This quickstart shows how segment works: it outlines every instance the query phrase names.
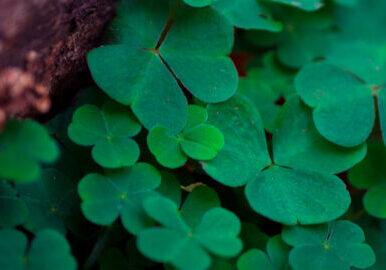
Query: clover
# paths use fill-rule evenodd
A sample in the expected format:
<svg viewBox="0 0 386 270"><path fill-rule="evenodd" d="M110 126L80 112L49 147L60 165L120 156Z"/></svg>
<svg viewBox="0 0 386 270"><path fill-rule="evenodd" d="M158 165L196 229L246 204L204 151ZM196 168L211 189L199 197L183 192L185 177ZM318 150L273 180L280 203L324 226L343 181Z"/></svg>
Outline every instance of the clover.
<svg viewBox="0 0 386 270"><path fill-rule="evenodd" d="M0 227L10 228L19 225L23 224L26 220L28 216L28 210L26 206L22 200L18 197L18 193L15 189L8 181L0 179Z"/></svg>
<svg viewBox="0 0 386 270"><path fill-rule="evenodd" d="M231 212L223 208L219 207L219 201L215 192L209 188L202 186L197 186L190 194L184 203L180 207L172 201L162 196L153 196L144 201L144 209L148 215L160 224L160 227L149 228L141 231L138 236L137 241L138 248L144 255L153 260L158 262L169 263L179 269L207 269L211 264L211 258L209 253L222 257L232 257L237 255L242 249L242 243L238 237L241 227L239 219Z"/></svg>
<svg viewBox="0 0 386 270"><path fill-rule="evenodd" d="M364 269L372 266L375 262L375 256L371 247L363 242L365 241L365 236L361 228L354 223L345 220L341 220L326 224L322 224L317 226L307 227L290 227L283 230L282 235L283 241L293 247L290 253L289 260L291 267L295 270L321 269L344 270L348 270L352 267Z"/></svg>
<svg viewBox="0 0 386 270"><path fill-rule="evenodd" d="M54 269L61 270L77 270L77 263L71 254L70 247L65 238L58 232L51 230L40 230L33 240L29 245L27 236L17 230L9 229L4 229L0 231L0 269L9 270L7 269L34 270L50 270Z"/></svg>
<svg viewBox="0 0 386 270"><path fill-rule="evenodd" d="M228 101L220 104L212 104L208 106L208 123L213 125L220 129L224 135L224 146L217 156L212 160L205 162L201 162L204 170L213 178L223 184L234 187L246 185L245 194L252 208L258 213L273 220L289 225L321 223L335 219L346 211L350 203L350 197L343 182L332 174L347 170L363 159L366 153L366 144L349 149L332 144L319 135L313 125L311 111L300 101L298 96L294 95L288 98L277 120L273 134L273 161L269 155L261 119L259 113L251 102L245 96L237 95Z"/></svg>
<svg viewBox="0 0 386 270"><path fill-rule="evenodd" d="M288 259L291 248L284 243L279 235L277 235L268 240L266 250L267 248L267 253L255 248L249 250L245 252L238 258L237 263L237 270L252 270L256 269L275 270L285 270L289 269L289 264Z"/></svg>
<svg viewBox="0 0 386 270"><path fill-rule="evenodd" d="M386 195L386 169L384 165L386 162L386 150L384 146L381 142L372 142L368 144L368 152L364 160L359 163L350 170L348 174L348 178L350 182L354 187L362 189L368 189L363 198L363 205L367 213L378 218L386 218L386 205L384 199Z"/></svg>
<svg viewBox="0 0 386 270"><path fill-rule="evenodd" d="M68 134L71 140L80 145L85 146L93 146L92 152L92 156L95 162L104 167L109 168L118 168L133 165L138 159L140 152L138 145L131 137L136 135L141 131L141 126L127 108L117 103L112 102L108 102L103 105L102 110L93 105L84 105L76 110L71 123L68 128Z"/></svg>
<svg viewBox="0 0 386 270"><path fill-rule="evenodd" d="M237 1L227 0L184 0L185 3L191 6L196 7L202 7L209 6L220 14L224 16L230 23L236 27L247 29L259 29L268 31L277 32L282 30L282 24L274 20L269 12L260 2L253 0L241 0Z"/></svg>
<svg viewBox="0 0 386 270"><path fill-rule="evenodd" d="M18 199L25 204L29 214L24 223L23 226L28 230L35 233L42 229L54 229L59 232L65 234L68 223L71 218L74 218L78 208L79 202L76 191L76 184L72 181L63 173L55 169L44 169L39 180L31 183L18 183L14 186L17 192Z"/></svg>
<svg viewBox="0 0 386 270"><path fill-rule="evenodd" d="M151 129L148 135L147 140L148 146L151 152L156 158L159 163L164 166L170 168L176 168L182 166L186 162L188 157L198 160L209 160L215 157L223 146L224 140L222 133L214 126L206 124L207 117L207 113L205 109L196 105L189 105L188 121L184 129L179 134L174 135L167 129L161 126L157 126Z"/></svg>
<svg viewBox="0 0 386 270"><path fill-rule="evenodd" d="M147 217L142 208L142 201L146 198L155 194L154 189L160 185L161 181L161 174L152 166L145 163L138 163L131 167L127 167L114 171L108 172L103 175L95 173L91 173L87 175L79 182L78 189L79 196L82 200L81 208L83 213L88 220L99 225L108 225L112 223L120 216L124 227L131 233L136 234L145 227L152 225L151 219Z"/></svg>
<svg viewBox="0 0 386 270"><path fill-rule="evenodd" d="M54 140L49 135L45 128L41 125L31 120L26 120L22 122L16 120L12 120L7 122L6 126L0 135L0 177L15 181L22 182L32 181L37 179L40 173L40 168L39 163L51 163L55 161L59 154L58 148Z"/></svg>
<svg viewBox="0 0 386 270"><path fill-rule="evenodd" d="M295 0L297 1L289 0L271 0L271 2L275 2L280 3L285 5L289 5L296 8L302 9L308 11L308 12L317 10L324 6L324 4L322 0Z"/></svg>
<svg viewBox="0 0 386 270"><path fill-rule="evenodd" d="M129 1L122 1L118 9L117 17L112 21L110 40L113 45L108 45L97 48L88 53L88 63L92 76L99 87L115 100L126 105L130 105L134 113L143 125L148 129L158 125L163 126L168 129L174 134L178 133L186 124L188 110L187 101L180 87L187 90L200 100L208 103L224 101L232 96L236 90L238 82L237 72L232 62L228 56L233 44L233 29L226 19L210 8L197 9L188 7L178 1L154 0L143 1L139 0Z"/></svg>
<svg viewBox="0 0 386 270"><path fill-rule="evenodd" d="M327 61L314 63L304 67L298 74L295 81L296 88L303 101L313 109L313 117L315 125L320 134L330 141L341 146L350 147L356 146L366 141L373 128L375 116L375 108L373 97L378 98L378 105L379 119L385 143L386 135L386 96L384 88L386 81L386 49L381 46L358 43L350 43L336 46L326 55Z"/></svg>

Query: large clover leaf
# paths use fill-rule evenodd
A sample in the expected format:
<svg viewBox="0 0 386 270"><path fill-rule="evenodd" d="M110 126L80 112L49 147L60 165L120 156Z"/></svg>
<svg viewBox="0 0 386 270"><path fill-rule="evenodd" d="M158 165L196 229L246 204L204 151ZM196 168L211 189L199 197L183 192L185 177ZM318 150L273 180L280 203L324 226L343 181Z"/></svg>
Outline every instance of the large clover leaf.
<svg viewBox="0 0 386 270"><path fill-rule="evenodd" d="M44 128L44 127L34 121L28 120L21 122L14 120L12 120L7 123L5 128L0 135L0 176L10 180L19 181L27 181L36 180L40 173L40 168L39 163L51 163L58 157L59 153L57 145Z"/></svg>
<svg viewBox="0 0 386 270"><path fill-rule="evenodd" d="M108 102L103 107L101 111L95 105L84 105L75 111L72 122L68 128L68 134L71 140L80 145L87 146L94 145L92 152L92 156L95 161L103 167L112 168L118 168L132 165L138 160L139 154L139 148L135 141L129 138L139 133L141 127L129 110L125 107L116 103Z"/></svg>
<svg viewBox="0 0 386 270"><path fill-rule="evenodd" d="M230 52L233 42L233 29L226 19L210 8L196 9L183 6L179 7L178 2L167 4L172 1L147 0L149 1L136 0L122 2L118 10L117 17L112 24L112 40L116 45L103 46L91 51L88 56L88 63L93 77L97 84L111 97L121 103L131 106L135 114L144 126L148 129L158 125L163 126L175 134L183 128L187 119L187 102L179 86L187 89L195 96L205 102L218 102L226 100L235 92L238 81L237 72L231 60L226 55Z"/></svg>
<svg viewBox="0 0 386 270"><path fill-rule="evenodd" d="M154 189L160 185L161 179L160 173L151 165L144 163L136 163L133 167L120 169L120 170L109 172L104 175L93 173L86 175L80 182L78 186L78 192L82 200L82 210L87 219L96 224L101 225L107 225L113 223L120 215L124 227L131 233L136 234L142 229L152 224L151 220L147 217L142 208L142 202L145 198L154 194Z"/></svg>
<svg viewBox="0 0 386 270"><path fill-rule="evenodd" d="M361 268L367 268L374 264L375 260L375 256L371 247L364 243L365 237L361 228L357 225L351 222L343 220L311 227L289 227L282 232L283 240L288 244L294 247L291 251L289 259L291 267L295 270L307 270L311 269L316 270L322 269L341 270L348 270L352 267Z"/></svg>
<svg viewBox="0 0 386 270"><path fill-rule="evenodd" d="M248 100L240 95L224 103L208 106L208 123L217 127L224 133L225 145L216 158L207 162L202 162L204 170L211 176L218 181L229 186L239 186L247 184L245 192L249 203L255 211L273 220L287 224L305 224L320 223L335 219L345 212L350 203L350 198L343 182L331 173L337 173L348 169L363 159L366 152L366 145L348 149L330 143L320 136L313 125L311 112L306 106L302 104L297 96L290 97L284 106L273 134L273 163L269 156L261 120L258 112Z"/></svg>
<svg viewBox="0 0 386 270"><path fill-rule="evenodd" d="M22 233L18 231L9 229L0 230L0 269L9 270L50 270L54 269L61 270L76 270L77 266L75 259L72 256L70 252L70 247L65 238L60 234L52 230L43 230L38 233L35 238L29 246L27 237Z"/></svg>
<svg viewBox="0 0 386 270"><path fill-rule="evenodd" d="M369 143L368 152L364 160L352 168L349 172L348 177L352 185L358 188L369 189L363 199L363 205L367 212L372 215L379 218L386 218L386 202L384 198L386 197L386 150L383 144L379 142Z"/></svg>
<svg viewBox="0 0 386 270"><path fill-rule="evenodd" d="M224 139L222 133L215 127L211 125L205 124L207 117L207 113L204 108L194 105L189 106L188 122L182 132L175 136L168 130L166 128L159 126L152 128L148 134L147 141L150 151L154 154L158 162L162 165L169 168L176 168L182 166L186 161L188 157L199 160L208 160L212 159L218 154L224 143Z"/></svg>
<svg viewBox="0 0 386 270"><path fill-rule="evenodd" d="M358 145L364 142L368 137L373 127L375 116L375 112L373 99L373 95L378 96L380 104L380 118L382 123L384 123L384 101L383 86L372 86L367 84L338 67L326 62L321 62L306 66L299 72L296 78L296 89L305 103L314 109L313 114L314 123L319 132L328 140L335 143L346 147L350 147ZM362 75L369 78L372 76L366 67L358 76ZM381 81L375 76L373 81L377 83ZM376 74L377 66L376 65L373 70ZM347 67L351 66L346 61Z"/></svg>
<svg viewBox="0 0 386 270"><path fill-rule="evenodd" d="M242 243L238 237L241 227L239 219L231 212L220 207L217 195L213 190L203 186L198 186L192 192L185 201L180 210L177 204L164 197L156 196L148 198L144 203L145 210L148 215L161 224L161 227L153 228L142 230L138 236L137 243L139 250L145 255L155 261L171 264L178 269L207 269L211 263L211 258L208 252L221 257L231 257L236 255L242 250Z"/></svg>
<svg viewBox="0 0 386 270"><path fill-rule="evenodd" d="M295 1L291 0L272 0L270 1L288 5L301 9L303 9L307 11L314 11L319 9L324 5L322 0L299 0Z"/></svg>
<svg viewBox="0 0 386 270"><path fill-rule="evenodd" d="M19 199L17 192L11 184L5 180L0 180L0 227L12 227L23 224L26 220L28 216L28 210L24 202Z"/></svg>
<svg viewBox="0 0 386 270"><path fill-rule="evenodd" d="M32 232L37 232L42 229L54 229L64 234L66 231L66 222L68 222L69 218L74 216L76 208L79 208L79 200L76 194L76 184L59 171L55 169L45 169L42 173L39 181L31 183L17 183L16 186L20 200L25 204L28 210L29 214L24 226L27 229Z"/></svg>

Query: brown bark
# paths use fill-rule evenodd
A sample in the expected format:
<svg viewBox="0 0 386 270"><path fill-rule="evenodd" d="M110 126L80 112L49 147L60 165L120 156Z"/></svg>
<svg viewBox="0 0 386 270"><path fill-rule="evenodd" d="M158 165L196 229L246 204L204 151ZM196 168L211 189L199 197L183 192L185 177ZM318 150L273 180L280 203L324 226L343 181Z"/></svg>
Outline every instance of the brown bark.
<svg viewBox="0 0 386 270"><path fill-rule="evenodd" d="M50 108L51 102L57 106L87 81L88 77L87 67L85 58L88 51L98 45L103 28L112 17L116 0L0 0L0 126L8 119L14 117L24 117L36 113L46 113Z"/></svg>

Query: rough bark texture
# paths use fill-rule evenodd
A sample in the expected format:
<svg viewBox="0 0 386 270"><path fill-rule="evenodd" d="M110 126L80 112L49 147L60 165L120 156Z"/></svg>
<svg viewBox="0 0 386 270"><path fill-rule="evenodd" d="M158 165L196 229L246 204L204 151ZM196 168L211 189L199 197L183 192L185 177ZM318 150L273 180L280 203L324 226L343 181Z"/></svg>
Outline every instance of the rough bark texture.
<svg viewBox="0 0 386 270"><path fill-rule="evenodd" d="M12 117L23 117L38 113L43 113L49 110L52 103L60 107L63 101L88 81L89 76L87 71L86 54L89 50L98 45L102 31L113 14L116 0L0 0L0 126L8 119Z"/></svg>

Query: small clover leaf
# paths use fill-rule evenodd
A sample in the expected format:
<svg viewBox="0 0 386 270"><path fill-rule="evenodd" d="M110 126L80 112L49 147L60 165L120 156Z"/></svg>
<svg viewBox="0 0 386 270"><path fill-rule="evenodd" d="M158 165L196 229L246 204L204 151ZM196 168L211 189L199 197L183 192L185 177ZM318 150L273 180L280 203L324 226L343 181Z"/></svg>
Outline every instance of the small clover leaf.
<svg viewBox="0 0 386 270"><path fill-rule="evenodd" d="M368 137L373 127L375 117L375 113L372 89L350 74L336 66L326 62L319 62L304 67L298 74L295 82L297 90L303 101L309 106L313 108L313 117L315 125L320 134L328 140L339 145L346 147L352 147L363 143ZM381 120L386 116L380 115Z"/></svg>
<svg viewBox="0 0 386 270"><path fill-rule="evenodd" d="M77 208L79 208L79 200L76 194L76 184L59 171L55 169L44 169L38 182L26 183L16 183L16 189L21 201L25 204L28 210L29 214L24 226L28 230L35 233L42 229L54 229L59 232L65 234L66 230L66 224L71 217L74 217L74 213Z"/></svg>
<svg viewBox="0 0 386 270"><path fill-rule="evenodd" d="M383 165L386 164L386 150L383 144L379 142L372 142L368 144L368 153L363 161L352 168L349 172L348 177L352 185L358 188L362 188L369 189L363 198L363 204L365 209L369 214L379 218L386 218L386 203L384 199L386 195L386 167Z"/></svg>
<svg viewBox="0 0 386 270"><path fill-rule="evenodd" d="M28 248L28 238L22 233L18 231L9 229L0 230L0 269L8 270L12 269L23 270L50 270L54 269L61 270L77 270L77 264L70 252L70 246L62 235L52 230L43 230L38 233Z"/></svg>
<svg viewBox="0 0 386 270"><path fill-rule="evenodd" d="M354 149L348 149L331 144L322 138L314 129L311 119L311 111L305 106L301 104L298 96L292 96L287 100L273 134L273 163L269 155L259 114L249 100L239 95L226 102L219 104L212 104L208 106L208 123L218 127L224 135L225 141L224 146L215 159L206 162L202 162L204 170L217 181L229 186L238 186L247 184L245 191L246 196L251 206L256 212L274 220L288 225L321 223L335 219L346 211L350 203L350 197L343 182L332 174L346 170L360 161L366 153L366 146L362 145ZM330 160L335 154L341 157L334 159ZM312 165L308 159L316 161Z"/></svg>
<svg viewBox="0 0 386 270"><path fill-rule="evenodd" d="M116 103L109 102L103 105L102 110L93 105L84 105L75 111L72 122L68 128L68 134L71 140L80 145L87 146L93 146L92 153L93 159L100 165L107 168L119 168L125 166L132 166L138 159L140 150L136 142L130 138L138 134L141 128L140 124L136 120L127 108Z"/></svg>
<svg viewBox="0 0 386 270"><path fill-rule="evenodd" d="M189 108L188 120L185 128L178 135L174 136L166 128L158 126L151 129L148 135L147 142L150 150L156 158L159 163L164 166L170 168L176 168L182 166L186 161L188 157L199 160L209 160L214 158L221 149L224 143L224 139L222 133L215 127L211 125L205 124L207 118L207 114L204 108L194 105L190 105Z"/></svg>
<svg viewBox="0 0 386 270"><path fill-rule="evenodd" d="M140 232L138 236L137 243L139 250L145 255L153 260L165 263L169 263L180 269L207 269L211 263L211 259L208 252L221 257L232 257L238 254L242 248L242 243L238 237L241 227L239 219L231 212L220 207L216 193L210 189L204 186L198 186L191 193L179 211L178 205L166 198L159 196L150 197L144 203L144 208L148 215L161 224L162 227L146 229Z"/></svg>
<svg viewBox="0 0 386 270"><path fill-rule="evenodd" d="M7 121L4 131L0 134L0 177L19 182L36 180L40 173L40 168L39 163L51 163L56 160L59 154L58 148L53 139L52 140L44 127L34 121L28 120L21 122L15 120Z"/></svg>
<svg viewBox="0 0 386 270"><path fill-rule="evenodd" d="M19 198L16 190L10 183L5 180L0 180L0 227L12 227L23 224L26 220L28 216L28 210L26 206L23 201Z"/></svg>
<svg viewBox="0 0 386 270"><path fill-rule="evenodd" d="M185 3L193 7L203 7L207 6L211 4L215 1L217 0L184 0Z"/></svg>
<svg viewBox="0 0 386 270"><path fill-rule="evenodd" d="M86 218L93 223L100 225L107 225L113 223L120 215L124 227L131 233L136 234L142 229L152 224L151 220L147 217L142 208L142 201L147 197L156 194L153 190L159 186L161 182L161 174L152 166L145 163L137 163L132 167L128 167L115 171L109 172L104 175L93 173L86 175L80 182L78 186L78 192L82 200L82 210Z"/></svg>
<svg viewBox="0 0 386 270"><path fill-rule="evenodd" d="M357 225L348 221L342 220L326 224L322 224L317 226L307 227L301 227L299 226L286 228L282 233L283 240L288 244L294 247L291 251L289 259L291 267L295 270L307 270L312 269L317 270L321 269L344 270L348 270L352 267L361 268L367 268L375 263L375 256L373 251L370 246L364 243L365 236L361 228Z"/></svg>
<svg viewBox="0 0 386 270"><path fill-rule="evenodd" d="M297 1L289 0L272 0L270 1L280 3L308 11L314 11L319 9L324 6L324 2L323 4L322 0L295 0Z"/></svg>
<svg viewBox="0 0 386 270"><path fill-rule="evenodd" d="M276 269L272 264L272 263L265 253L263 251L256 249L251 249L246 252L242 254L239 258L237 262L237 269L240 270L252 270L259 269L272 270L276 270Z"/></svg>
<svg viewBox="0 0 386 270"><path fill-rule="evenodd" d="M130 105L134 113L143 125L148 129L158 125L163 126L170 130L172 134L178 133L185 125L187 118L187 101L178 85L182 85L196 97L205 102L218 102L226 100L233 95L236 90L238 82L237 72L231 60L227 56L231 50L233 42L233 29L227 20L210 8L197 9L171 4L167 1L151 0L136 0L134 1L122 1L117 17L112 24L111 30L113 43L118 45L103 46L93 50L88 55L88 63L93 77L97 84L111 97L117 101L126 105ZM202 33L211 33L203 36Z"/></svg>

